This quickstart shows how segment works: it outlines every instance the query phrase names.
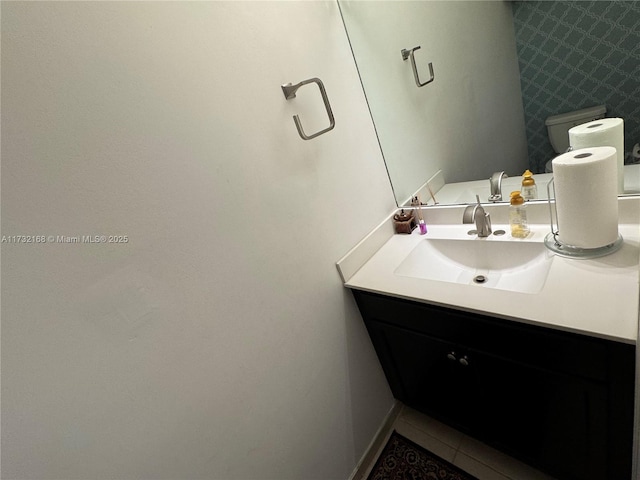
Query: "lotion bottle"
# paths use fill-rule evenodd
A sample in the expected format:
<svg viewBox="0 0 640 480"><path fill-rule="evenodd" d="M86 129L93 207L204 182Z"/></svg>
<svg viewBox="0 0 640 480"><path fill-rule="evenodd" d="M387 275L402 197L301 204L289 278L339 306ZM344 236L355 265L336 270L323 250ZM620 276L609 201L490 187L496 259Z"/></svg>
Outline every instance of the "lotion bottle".
<svg viewBox="0 0 640 480"><path fill-rule="evenodd" d="M510 224L511 236L515 238L524 238L528 236L530 232L530 229L528 225L525 200L521 195L520 191L513 191L510 195L509 220Z"/></svg>
<svg viewBox="0 0 640 480"><path fill-rule="evenodd" d="M531 200L537 198L537 187L533 178L532 171L526 170L523 175L522 186L522 191L521 189L522 197L526 200Z"/></svg>

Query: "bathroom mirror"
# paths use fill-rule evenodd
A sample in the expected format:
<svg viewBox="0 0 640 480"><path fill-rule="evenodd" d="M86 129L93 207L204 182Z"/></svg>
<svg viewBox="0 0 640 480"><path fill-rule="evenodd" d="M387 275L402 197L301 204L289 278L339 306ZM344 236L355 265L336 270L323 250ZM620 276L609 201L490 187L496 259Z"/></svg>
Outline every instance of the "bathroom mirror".
<svg viewBox="0 0 640 480"><path fill-rule="evenodd" d="M523 171L530 169L540 181L538 187L541 198L546 196L545 166L556 154L549 143L545 123L547 117L596 105L606 105L608 117L622 117L625 122L625 151L628 163L640 162L640 154L633 146L640 141L640 64L636 45L640 44L640 1L614 2L516 1L338 1L397 201L400 206L435 174L434 189L444 180L447 184L476 181L489 188L489 178L494 172L505 171L509 177L502 194L506 201L512 184L518 186ZM640 163L625 166L625 176L630 177L625 193L640 194ZM464 196L437 199L440 204L469 202Z"/></svg>

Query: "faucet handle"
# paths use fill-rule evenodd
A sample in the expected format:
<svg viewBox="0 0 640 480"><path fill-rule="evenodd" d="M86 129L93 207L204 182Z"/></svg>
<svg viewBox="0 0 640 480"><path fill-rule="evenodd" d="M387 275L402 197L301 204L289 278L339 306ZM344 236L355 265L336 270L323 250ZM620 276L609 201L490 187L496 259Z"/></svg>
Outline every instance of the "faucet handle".
<svg viewBox="0 0 640 480"><path fill-rule="evenodd" d="M492 232L492 227L490 215L489 213L485 213L485 223L487 236L491 234Z"/></svg>

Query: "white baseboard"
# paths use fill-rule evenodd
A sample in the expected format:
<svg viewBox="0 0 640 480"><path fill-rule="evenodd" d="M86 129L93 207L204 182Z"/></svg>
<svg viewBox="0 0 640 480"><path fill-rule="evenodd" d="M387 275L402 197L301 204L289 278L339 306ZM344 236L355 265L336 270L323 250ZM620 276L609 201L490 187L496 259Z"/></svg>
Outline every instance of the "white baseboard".
<svg viewBox="0 0 640 480"><path fill-rule="evenodd" d="M371 465L375 458L383 443L390 433L393 425L403 409L403 404L397 400L396 400L383 421L373 438L368 447L353 471L348 480L362 480L367 472L367 468Z"/></svg>

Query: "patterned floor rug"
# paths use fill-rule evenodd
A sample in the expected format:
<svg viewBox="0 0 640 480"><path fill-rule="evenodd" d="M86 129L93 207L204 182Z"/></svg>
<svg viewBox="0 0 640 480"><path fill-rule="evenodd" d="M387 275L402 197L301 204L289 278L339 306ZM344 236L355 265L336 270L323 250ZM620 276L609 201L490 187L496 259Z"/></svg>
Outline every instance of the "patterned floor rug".
<svg viewBox="0 0 640 480"><path fill-rule="evenodd" d="M380 455L367 480L479 480L475 477L470 475L394 431Z"/></svg>

